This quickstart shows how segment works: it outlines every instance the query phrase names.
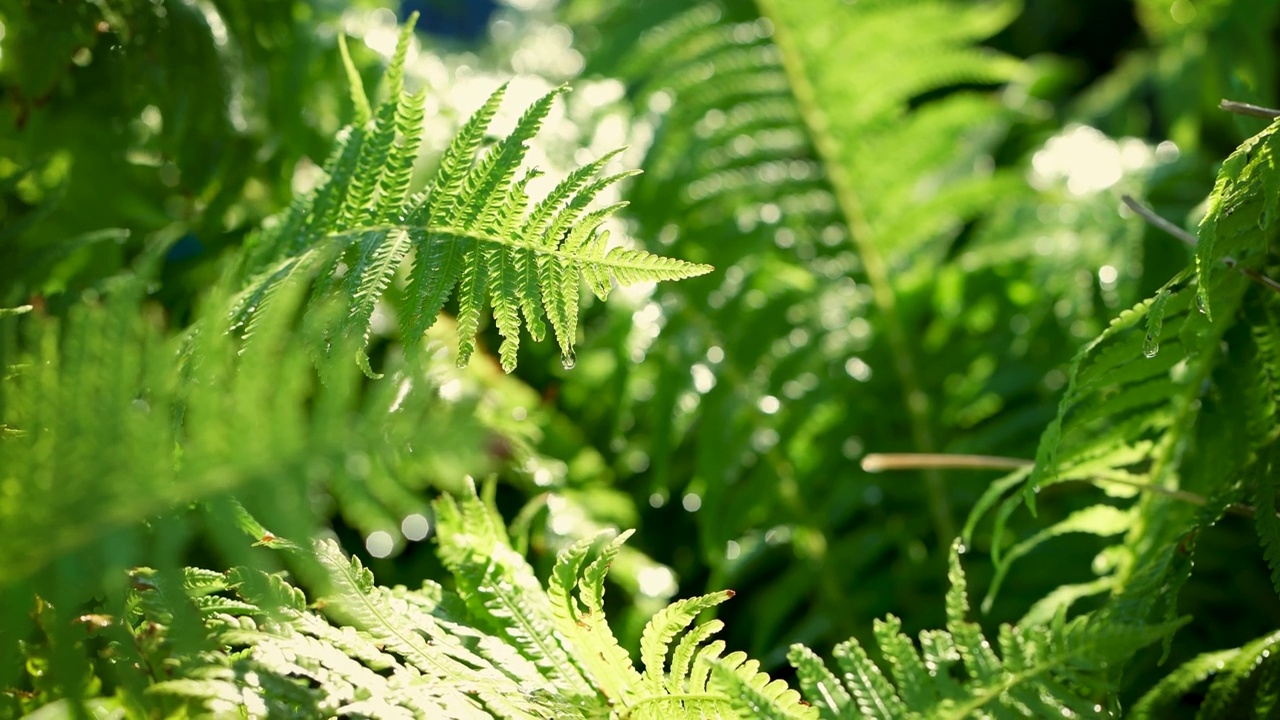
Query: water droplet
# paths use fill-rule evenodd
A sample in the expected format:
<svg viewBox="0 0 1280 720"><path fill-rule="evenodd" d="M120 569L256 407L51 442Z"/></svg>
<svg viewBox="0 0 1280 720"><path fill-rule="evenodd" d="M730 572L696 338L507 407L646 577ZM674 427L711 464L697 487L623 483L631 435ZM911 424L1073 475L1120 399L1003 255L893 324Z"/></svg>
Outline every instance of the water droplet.
<svg viewBox="0 0 1280 720"><path fill-rule="evenodd" d="M576 364L576 356L571 352L562 355L562 365L565 370L572 370Z"/></svg>
<svg viewBox="0 0 1280 720"><path fill-rule="evenodd" d="M1147 334L1143 341L1142 352L1146 358L1153 358L1159 353L1159 346L1158 339L1151 334Z"/></svg>
<svg viewBox="0 0 1280 720"><path fill-rule="evenodd" d="M1195 298L1195 303L1197 309L1200 314L1207 314L1204 296L1198 293Z"/></svg>

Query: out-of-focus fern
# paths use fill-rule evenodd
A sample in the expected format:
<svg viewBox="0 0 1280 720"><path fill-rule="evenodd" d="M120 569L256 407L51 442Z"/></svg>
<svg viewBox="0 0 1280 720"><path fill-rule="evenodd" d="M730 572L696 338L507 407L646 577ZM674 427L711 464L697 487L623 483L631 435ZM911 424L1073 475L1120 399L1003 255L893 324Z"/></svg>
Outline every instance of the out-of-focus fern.
<svg viewBox="0 0 1280 720"><path fill-rule="evenodd" d="M1032 170L999 162L1007 136L1031 115L1011 98L1026 94L1034 68L980 46L1015 15L1013 3L825 3L779 6L707 2L693 6L656 3L674 15L642 33L620 21L600 50L623 55L610 70L625 78L642 127L652 127L654 137L630 196L636 222L681 257L718 263L715 276L658 287L650 301L615 318L614 332L628 333L634 313L662 327L664 342L649 344L641 332L630 332L626 345L594 352L591 367L609 369L567 377L559 398L590 425L601 452L614 451L620 474L635 476L638 499L672 503L652 513L664 523L683 497L695 498L700 549L714 586L765 576L772 591L745 597L753 652L777 665L797 638L825 645L854 633L853 615L874 616L911 601L913 618L935 611L924 593L906 598L943 568L953 504L969 501L970 491L935 474L926 482L884 482L856 471L855 462L867 449L945 449L994 453L1030 452L1057 399L1043 373L1104 325L1111 309L1131 301L1124 291L1094 298L1098 266L1117 266L1126 278L1140 232L1114 216L1115 192L1070 193L1059 176L1035 188L1024 179ZM892 583L820 582L823 577L862 577L890 566L919 575ZM919 563L914 539L927 524L940 539L929 563ZM917 392L903 392L903 371L914 378ZM616 398L617 408L601 408L602 398Z"/></svg>
<svg viewBox="0 0 1280 720"><path fill-rule="evenodd" d="M357 360L370 373L364 350L374 309L412 251L413 261L404 298L397 307L408 352L416 356L424 334L457 288L460 365L469 361L487 301L503 341L499 352L504 370L514 370L522 324L536 341L543 339L548 319L567 365L573 362L580 282L584 279L598 298L607 297L613 279L623 284L680 279L710 272L710 267L657 256L635 249L608 246L608 233L599 226L623 204L592 210L587 207L599 192L632 173L597 176L612 157L611 153L571 173L535 206L525 192L537 169L520 172L528 146L563 89L555 89L528 108L510 135L498 141L478 160L474 159L505 92L501 87L462 128L441 159L434 179L423 193L410 193L410 183L422 128L423 98L403 91L403 70L413 22L403 30L387 76L388 98L371 111L351 70L358 124L345 131L325 166L325 178L250 245L246 273L253 275L234 305L236 322L250 328L280 282L293 274L320 266L317 298L339 284L351 305L334 332L363 338Z"/></svg>
<svg viewBox="0 0 1280 720"><path fill-rule="evenodd" d="M1138 720L1153 720L1169 717L1185 696L1208 678L1214 677L1196 715L1199 719L1265 717L1274 712L1280 699L1280 669L1276 655L1280 641L1280 633L1273 633L1235 649L1205 653L1188 661L1168 674L1130 709L1129 716Z"/></svg>
<svg viewBox="0 0 1280 720"><path fill-rule="evenodd" d="M143 0L33 3L5 0L0 4L5 26L0 86L11 101L1 110L0 155L5 163L0 191L5 220L0 245L0 303L22 303L32 296L77 292L127 267L131 256L156 242L173 244L168 257L166 298L182 306L193 298L190 272L289 202L288 176L303 155L326 152L329 137L339 126L340 61L330 33L297 32L296 0L222 0L168 5ZM312 9L309 23L338 22L343 5Z"/></svg>

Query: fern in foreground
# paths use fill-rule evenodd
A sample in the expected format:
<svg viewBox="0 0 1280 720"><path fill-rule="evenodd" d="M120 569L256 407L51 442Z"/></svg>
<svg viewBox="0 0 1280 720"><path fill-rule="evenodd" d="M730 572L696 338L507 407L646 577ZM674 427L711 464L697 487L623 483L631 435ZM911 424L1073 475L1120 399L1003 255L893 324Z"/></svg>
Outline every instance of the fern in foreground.
<svg viewBox="0 0 1280 720"><path fill-rule="evenodd" d="M1280 660L1276 659L1280 646L1280 631L1257 639L1239 648L1202 654L1188 661L1165 677L1135 704L1130 713L1135 720L1155 720L1170 716L1179 705L1183 697L1208 678L1213 677L1195 718L1206 720L1217 718L1272 717L1280 706Z"/></svg>
<svg viewBox="0 0 1280 720"><path fill-rule="evenodd" d="M813 652L797 644L788 657L796 668L804 695L827 717L858 717L892 719L907 717L947 718L1000 717L1105 717L1103 705L1109 695L1108 668L1173 631L1180 623L1141 625L1102 615L1082 616L1069 621L1060 613L1050 625L1025 627L1001 626L997 653L976 623L968 621L969 603L957 545L952 548L949 574L952 586L946 597L947 629L921 632L919 648L902 632L902 622L893 616L875 623L875 637L889 669L888 677L854 638L832 651L841 675L834 675Z"/></svg>
<svg viewBox="0 0 1280 720"><path fill-rule="evenodd" d="M607 246L609 233L600 226L625 203L590 210L590 203L606 188L634 173L600 174L617 153L608 154L572 172L540 202L530 202L527 184L540 174L536 168L521 171L529 140L537 133L563 88L556 88L529 107L510 134L476 158L506 90L500 87L462 128L442 156L433 181L421 192L411 192L411 181L422 132L423 96L404 92L403 77L413 20L405 26L387 75L388 100L371 109L356 71L347 60L357 123L344 131L324 168L326 178L251 242L244 271L249 278L232 311L237 323L250 329L283 280L298 273L318 273L314 297L317 301L341 286L341 296L349 300L348 311L332 332L360 338L357 361L370 374L366 351L374 310L401 269L408 268L406 293L394 302L409 355L420 352L420 340L453 294L458 300L459 364L468 363L487 302L503 340L498 354L507 372L515 368L522 325L536 341L543 339L549 323L567 365L573 362L580 284L584 279L595 295L604 300L614 280L622 284L680 279L708 273L711 267L653 255L641 250Z"/></svg>
<svg viewBox="0 0 1280 720"><path fill-rule="evenodd" d="M442 558L454 575L456 595L429 581L417 590L376 586L371 573L330 541L319 541L302 559L318 561L326 591L314 605L283 577L241 567L224 573L187 569L179 587L144 570L136 571L127 630L143 655L138 666L154 669L150 690L133 698L135 705L174 712L176 702L193 712L222 714L241 707L250 717L289 714L372 717L486 718L666 718L739 717L735 711L764 702L788 717L813 717L794 691L758 672L758 664L739 652L723 655L724 643L706 641L723 626L718 620L693 625L697 615L733 596L728 590L674 603L649 620L640 646L644 672L636 670L606 624L603 609L604 578L628 533L602 543L588 538L562 551L545 592L524 559L509 547L504 529L473 489L458 501L445 496L437 505ZM183 600L205 626L209 646L172 654L167 634L180 632Z"/></svg>
<svg viewBox="0 0 1280 720"><path fill-rule="evenodd" d="M241 566L224 573L187 569L178 582L145 569L135 571L127 627L139 666L152 669L151 688L128 699L135 709L224 713L240 708L251 717L293 714L370 717L499 718L784 718L796 720L837 717L905 718L1036 717L1098 717L1109 696L1109 666L1171 632L1178 624L1141 625L1097 614L1035 628L1001 627L997 654L977 625L967 620L969 605L957 547L952 548L947 630L922 632L918 649L901 631L902 623L892 616L876 625L876 637L890 672L884 673L852 638L834 649L838 675L803 645L790 652L803 695L759 671L759 663L711 638L724 627L718 619L696 624L696 618L734 595L728 590L677 601L654 615L643 630L639 670L610 630L604 610L604 577L629 534L580 540L560 553L545 590L521 555L512 549L496 512L471 487L461 498L443 497L436 505L441 557L454 577L453 592L427 580L420 589L378 587L369 571L327 539L306 552L296 545L277 543L320 570L318 601L312 604L284 577ZM194 616L207 632L204 645L170 643Z"/></svg>

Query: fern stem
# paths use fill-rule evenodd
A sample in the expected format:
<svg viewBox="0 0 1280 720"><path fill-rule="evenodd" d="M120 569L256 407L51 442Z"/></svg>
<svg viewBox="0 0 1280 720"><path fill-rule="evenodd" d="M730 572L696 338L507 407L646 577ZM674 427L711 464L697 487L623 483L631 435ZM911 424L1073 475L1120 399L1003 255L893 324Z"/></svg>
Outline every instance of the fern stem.
<svg viewBox="0 0 1280 720"><path fill-rule="evenodd" d="M1032 466L1034 462L1024 459L982 455L935 453L874 453L864 456L861 462L861 468L867 473L876 473L887 470L922 469L926 468L947 469L982 469L1009 470Z"/></svg>
<svg viewBox="0 0 1280 720"><path fill-rule="evenodd" d="M923 469L943 469L1011 470L1034 466L1034 460L997 456L936 453L873 453L865 456L861 462L862 470L871 473L885 471ZM1124 485L1198 506L1205 506L1209 501L1203 496L1189 491L1167 488L1118 476L1105 476L1094 479L1075 479L1063 481L1087 482L1096 485L1106 482ZM1229 503L1224 511L1241 516L1252 518L1256 516L1256 509L1249 505L1238 503Z"/></svg>
<svg viewBox="0 0 1280 720"><path fill-rule="evenodd" d="M1269 120L1273 120L1280 117L1280 110L1265 107L1243 102L1222 99L1219 104L1219 108L1225 111L1243 115L1261 118Z"/></svg>
<svg viewBox="0 0 1280 720"><path fill-rule="evenodd" d="M626 713L621 717L628 717L643 705L656 704L668 705L673 701L711 703L722 703L726 700L725 695L716 693L671 693L662 695L655 695L643 698L628 706Z"/></svg>
<svg viewBox="0 0 1280 720"><path fill-rule="evenodd" d="M1198 243L1197 237L1169 221L1143 205L1130 195L1124 194L1121 198L1125 205L1151 225L1182 241L1190 247L1194 249ZM1275 292L1280 293L1280 283L1275 280L1252 269L1239 265L1235 259L1229 256L1224 256L1221 262L1229 268L1235 269L1247 278Z"/></svg>
<svg viewBox="0 0 1280 720"><path fill-rule="evenodd" d="M936 448L930 416L928 395L924 392L915 368L914 353L897 306L895 290L889 278L888 266L878 246L848 169L840 164L837 140L826 130L830 125L818 101L817 94L806 73L801 55L775 5L779 0L757 0L762 13L771 20L774 28L773 40L780 51L782 63L801 114L813 140L832 187L838 205L848 224L853 243L862 261L875 305L884 317L886 332L910 421L913 444L922 453L933 453ZM955 526L944 482L937 468L923 467L929 510L940 547L947 548L956 535Z"/></svg>

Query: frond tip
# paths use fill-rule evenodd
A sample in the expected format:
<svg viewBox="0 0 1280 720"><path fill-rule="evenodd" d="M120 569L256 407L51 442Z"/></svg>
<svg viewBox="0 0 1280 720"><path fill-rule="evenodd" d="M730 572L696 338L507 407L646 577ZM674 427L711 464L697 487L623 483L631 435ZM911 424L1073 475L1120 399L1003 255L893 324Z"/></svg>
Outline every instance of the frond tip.
<svg viewBox="0 0 1280 720"><path fill-rule="evenodd" d="M254 317L270 301L280 277L322 255L329 259L318 270L314 302L335 289L345 296L350 309L334 331L358 340L357 362L371 374L365 353L377 304L392 299L387 290L411 256L407 288L395 306L409 356L419 354L422 338L452 295L458 297L459 365L469 362L487 303L502 339L499 354L504 371L515 369L522 325L536 341L544 338L548 320L565 359L572 358L582 281L602 300L613 285L681 279L708 273L712 267L653 255L638 249L609 248L604 222L627 203L589 210L589 205L607 188L634 172L599 176L616 151L573 171L536 205L525 191L539 170L523 168L529 141L538 131L564 87L554 89L527 109L511 133L477 156L507 89L501 86L462 128L443 154L433 181L424 192L411 192L410 181L422 134L423 97L403 91L404 66L411 34L405 30L387 73L390 97L371 108L343 46L357 122L342 132L327 164L325 180L253 240L243 276L250 278L233 311L235 326L253 327Z"/></svg>

